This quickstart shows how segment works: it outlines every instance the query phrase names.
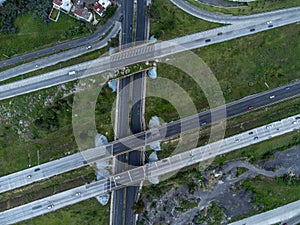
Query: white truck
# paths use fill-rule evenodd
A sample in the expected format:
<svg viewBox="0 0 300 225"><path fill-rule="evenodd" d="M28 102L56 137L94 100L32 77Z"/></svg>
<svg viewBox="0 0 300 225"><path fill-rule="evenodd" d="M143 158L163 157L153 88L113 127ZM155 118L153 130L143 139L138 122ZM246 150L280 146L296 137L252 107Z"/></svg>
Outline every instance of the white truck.
<svg viewBox="0 0 300 225"><path fill-rule="evenodd" d="M75 75L76 73L76 71L69 71L68 75L69 73L70 77L71 75Z"/></svg>

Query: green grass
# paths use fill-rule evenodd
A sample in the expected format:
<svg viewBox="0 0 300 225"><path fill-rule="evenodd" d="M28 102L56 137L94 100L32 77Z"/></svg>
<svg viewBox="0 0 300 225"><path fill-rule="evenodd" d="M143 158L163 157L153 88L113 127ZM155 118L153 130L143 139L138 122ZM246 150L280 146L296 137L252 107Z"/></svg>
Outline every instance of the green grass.
<svg viewBox="0 0 300 225"><path fill-rule="evenodd" d="M56 23L51 21L47 24L43 23L40 19L36 18L32 13L28 13L25 15L17 18L15 23L19 30L17 34L10 34L8 35L0 34L0 60L3 60L7 58L2 54L12 57L16 55L27 53L41 48L48 47L52 45L56 45L63 41L83 36L90 32L88 30L85 26L85 24L63 13L62 12L59 19Z"/></svg>
<svg viewBox="0 0 300 225"><path fill-rule="evenodd" d="M193 33L198 32L217 27L221 25L200 20L186 13L179 9L170 2L163 0L154 0L148 13L151 19L151 30L150 35L153 35L160 40L165 40Z"/></svg>
<svg viewBox="0 0 300 225"><path fill-rule="evenodd" d="M242 183L242 187L251 192L254 193L254 198L252 202L255 206L255 210L249 215L242 216L247 218L248 216L273 209L300 199L300 180L295 178L291 178L292 182L290 183L285 182L283 178L278 178L274 179L270 178L266 178L262 176L252 179L247 179ZM235 221L241 218L234 218Z"/></svg>
<svg viewBox="0 0 300 225"><path fill-rule="evenodd" d="M248 3L248 6L244 7L234 8L216 7L207 5L193 0L186 0L190 3L200 8L204 9L208 11L235 15L245 15L259 13L276 10L280 9L293 7L300 6L300 1L298 0L257 0L253 2Z"/></svg>
<svg viewBox="0 0 300 225"><path fill-rule="evenodd" d="M259 109L228 119L226 125L225 138L263 125L269 123L294 115L300 112L300 96L292 99L288 100ZM160 159L165 158L171 155L174 151L178 144L178 139L174 139L171 141L167 141L163 142L161 146L163 151L158 152L158 156ZM244 150L238 150L234 152L221 157L217 157L215 161L217 164L221 164L228 160L233 159L237 157L241 159L248 157L252 158L251 153L245 155L249 148L244 148ZM210 135L210 127L207 127L200 130L198 142L197 146L201 146L208 142ZM283 146L287 145L288 146L294 145L298 143L298 140L289 143L287 142L282 143ZM182 142L181 145L183 145L184 150L190 149L192 147L185 147L186 143ZM189 136L191 138L186 138L186 141L194 140L195 137ZM264 155L268 149L263 150L259 149L258 152L262 151ZM255 156L255 160L260 158L259 156ZM261 148L264 148L268 145L266 145ZM264 156L267 157L267 152Z"/></svg>
<svg viewBox="0 0 300 225"><path fill-rule="evenodd" d="M109 203L105 206L100 205L100 203L94 198L87 200L79 203L51 213L29 220L22 222L16 224L21 225L25 225L29 224L34 225L64 225L71 224L78 225L76 224L86 225L90 225L109 224Z"/></svg>
<svg viewBox="0 0 300 225"><path fill-rule="evenodd" d="M300 144L300 136L298 132L292 132L257 144L256 144L246 147L237 150L230 153L216 158L214 161L217 165L221 165L225 162L229 160L249 159L251 163L255 163L259 160L268 160L272 158L275 151L283 151L292 147Z"/></svg>
<svg viewBox="0 0 300 225"><path fill-rule="evenodd" d="M55 176L45 180L28 185L12 190L8 192L2 193L0 197L0 209L1 211L5 210L25 204L39 199L44 198L57 193L62 192L69 189L89 183L95 180L95 170L91 167L85 167L78 169Z"/></svg>
<svg viewBox="0 0 300 225"><path fill-rule="evenodd" d="M210 206L208 208L206 214L204 211L200 211L194 218L194 221L198 224L206 224L210 225L221 224L223 217L224 214L222 208L218 206L215 202L212 202Z"/></svg>
<svg viewBox="0 0 300 225"><path fill-rule="evenodd" d="M221 88L226 102L230 102L249 95L265 91L299 79L300 64L298 63L300 51L300 25L290 25L287 26L237 39L205 47L194 51L209 67L217 79ZM201 89L192 78L182 71L176 68L166 64L158 64L157 71L159 77L166 78L175 82L187 92L193 101L196 108L199 112L209 108L208 103ZM166 121L171 121L177 119L178 115L171 104L163 100L156 98L149 98L146 102L146 121L150 120L151 116L157 115L161 117ZM149 80L147 83L156 81ZM270 87L268 88L265 83Z"/></svg>
<svg viewBox="0 0 300 225"><path fill-rule="evenodd" d="M51 14L51 19L54 19L55 20L59 12L59 10L55 8L53 8L53 10Z"/></svg>
<svg viewBox="0 0 300 225"><path fill-rule="evenodd" d="M98 58L105 52L107 51L107 48L105 46L103 49L97 50L81 55L78 57L62 62L58 63L54 65L50 66L28 73L20 75L16 77L11 78L3 81L0 81L0 85L6 84L9 83L20 80L39 75L63 68L66 67L73 65L79 64L80 63Z"/></svg>

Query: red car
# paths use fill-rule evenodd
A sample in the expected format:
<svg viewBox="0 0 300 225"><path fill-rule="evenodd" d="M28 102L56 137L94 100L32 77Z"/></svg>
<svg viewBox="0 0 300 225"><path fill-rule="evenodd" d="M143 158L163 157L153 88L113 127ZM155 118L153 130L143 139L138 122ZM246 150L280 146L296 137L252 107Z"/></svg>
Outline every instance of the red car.
<svg viewBox="0 0 300 225"><path fill-rule="evenodd" d="M251 110L255 108L253 106L249 106L248 109L249 110Z"/></svg>
<svg viewBox="0 0 300 225"><path fill-rule="evenodd" d="M251 131L250 130L249 135L252 135L253 133L253 131Z"/></svg>

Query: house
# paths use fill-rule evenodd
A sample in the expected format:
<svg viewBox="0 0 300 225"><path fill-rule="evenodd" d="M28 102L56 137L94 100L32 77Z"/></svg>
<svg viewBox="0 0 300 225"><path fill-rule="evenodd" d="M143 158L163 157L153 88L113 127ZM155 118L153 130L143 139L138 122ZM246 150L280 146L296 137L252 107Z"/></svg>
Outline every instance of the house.
<svg viewBox="0 0 300 225"><path fill-rule="evenodd" d="M73 5L74 4L70 1L72 0L53 0L52 3L53 3L53 7L60 10L61 11L66 12L64 13L69 13Z"/></svg>
<svg viewBox="0 0 300 225"><path fill-rule="evenodd" d="M111 0L99 0L95 3L94 4L93 8L96 13L100 16L103 17L104 15L104 13L109 6L113 4L112 3Z"/></svg>
<svg viewBox="0 0 300 225"><path fill-rule="evenodd" d="M93 20L93 15L88 9L88 8L82 6L76 5L76 6L73 13L76 18L82 21L87 22L91 22L92 18Z"/></svg>

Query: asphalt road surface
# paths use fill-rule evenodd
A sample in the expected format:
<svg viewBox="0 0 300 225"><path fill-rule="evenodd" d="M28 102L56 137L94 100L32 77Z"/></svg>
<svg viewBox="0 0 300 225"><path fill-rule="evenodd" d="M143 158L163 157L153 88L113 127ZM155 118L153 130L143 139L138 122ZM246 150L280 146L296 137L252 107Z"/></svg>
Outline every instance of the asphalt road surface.
<svg viewBox="0 0 300 225"><path fill-rule="evenodd" d="M46 48L39 50L23 55L18 56L4 61L0 61L0 68L14 64L26 61L31 60L38 57L42 57L46 55L57 53L57 52L65 50L82 46L91 45L92 45L96 42L98 42L100 38L104 36L111 28L113 26L114 22L118 20L120 16L120 13L121 9L119 8L113 17L109 19L105 25L99 29L94 32L93 34L86 37L71 41L60 44L52 47Z"/></svg>
<svg viewBox="0 0 300 225"><path fill-rule="evenodd" d="M126 77L118 80L117 100L118 104L118 108L116 112L116 139L125 137L129 135L129 110L130 88L130 77ZM122 37L121 44L121 48L125 49L132 46L133 36L132 37L133 29L134 5L134 0L124 0L123 5ZM124 214L123 216L124 209L125 193L125 189L122 188L117 190L112 193L110 225L124 225ZM124 154L122 155L116 156L116 160L114 160L114 173L118 173L123 172L126 168L126 155Z"/></svg>
<svg viewBox="0 0 300 225"><path fill-rule="evenodd" d="M140 133L144 130L145 126L144 121L145 92L146 72L140 72L140 73L133 75L132 94L132 104L130 120L130 127L132 134ZM124 219L124 225L131 225L136 224L136 217L135 213L133 209L134 205L138 200L138 193L141 183L136 183L135 185L126 187L125 221ZM137 10L136 23L136 42L140 42L148 39L146 33L146 18L145 14L146 0L138 0L136 6ZM133 167L140 166L144 165L144 153L143 149L139 149L128 153L128 169Z"/></svg>
<svg viewBox="0 0 300 225"><path fill-rule="evenodd" d="M204 146L187 151L156 162L147 164L119 174L114 175L108 178L63 192L26 204L1 212L0 213L0 224L10 224L45 214L76 203L102 194L114 190L148 179L150 180L154 177L158 177L162 175L211 158L254 144L300 129L300 119L296 119L300 114L259 127ZM299 202L289 208L286 205L283 214L278 213L274 214L269 221L274 223L280 220L290 218L299 214ZM261 218L250 224L266 224L258 222L263 220Z"/></svg>
<svg viewBox="0 0 300 225"><path fill-rule="evenodd" d="M87 62L48 73L38 76L29 78L19 81L0 86L0 100L31 92L64 83L84 77L88 77L109 70L122 67L131 64L157 58L168 56L176 53L201 47L248 35L254 33L297 22L300 17L300 11L291 12L289 9L288 13L282 14L280 19L272 20L273 27L271 28L267 25L264 17L259 23L239 24L226 26L178 38L172 40L172 42L166 41L158 43L139 46L125 50L119 53ZM76 75L72 76L68 75L68 71L76 70ZM223 35L216 35L221 32ZM205 41L209 39L209 42Z"/></svg>
<svg viewBox="0 0 300 225"><path fill-rule="evenodd" d="M199 129L199 126L205 119L208 125L211 115L210 111L205 111L195 115L185 118L180 121L175 121L167 124L155 130L150 130L118 140L112 142L105 146L87 150L75 154L42 164L38 166L20 171L0 178L0 193L4 192L41 180L78 168L85 166L88 164L104 158L111 157L111 155L121 154L127 151L133 150L152 142L163 140L173 137L190 130ZM226 110L227 115L234 116L248 111L250 105L254 107L254 109L278 102L292 97L299 96L300 92L300 81L265 92L249 96L227 104L226 107L220 107L219 110L213 110L216 114L222 110ZM36 167L41 169L37 172L33 172ZM26 177L31 174L30 180ZM272 100L269 96L275 96Z"/></svg>

